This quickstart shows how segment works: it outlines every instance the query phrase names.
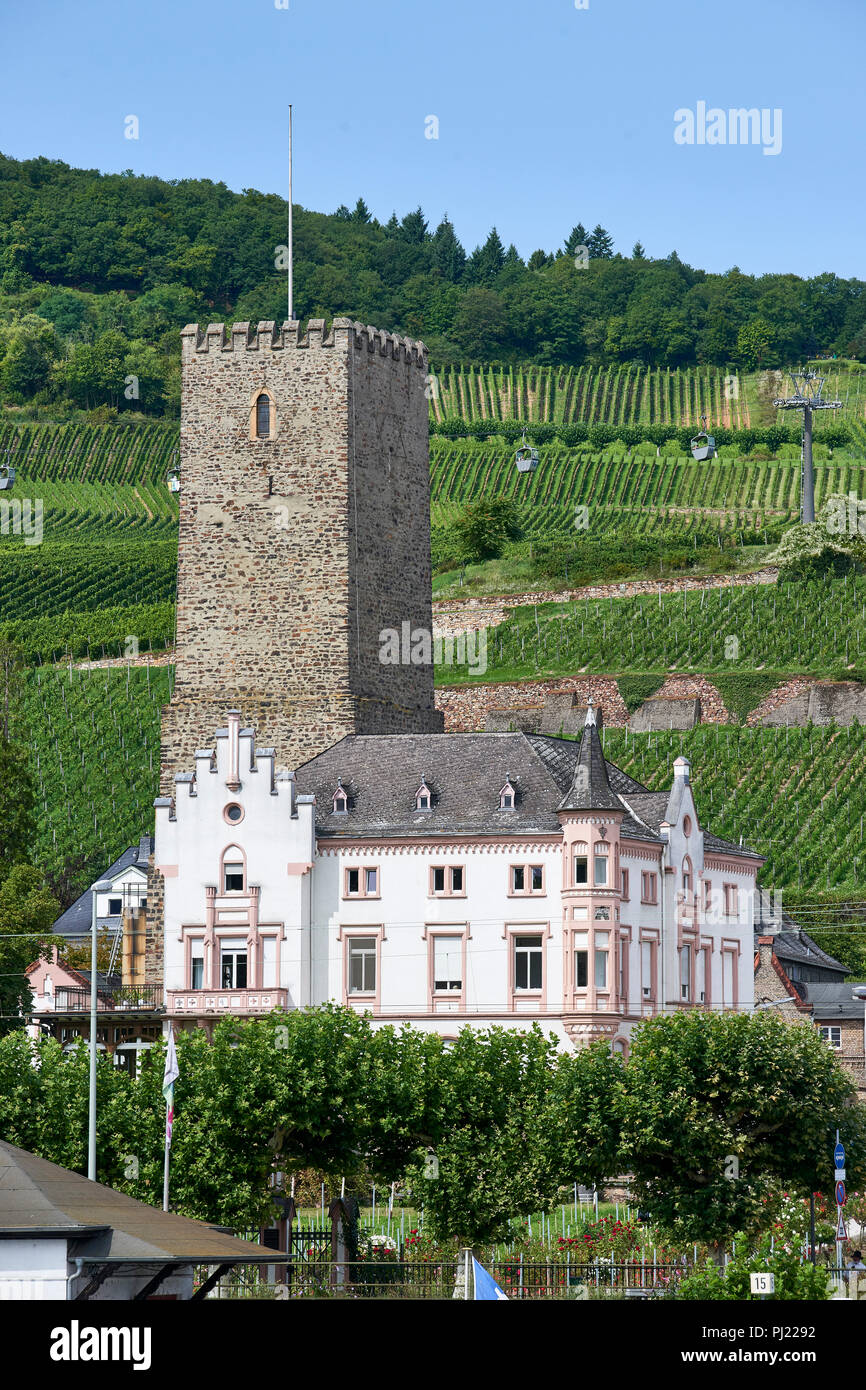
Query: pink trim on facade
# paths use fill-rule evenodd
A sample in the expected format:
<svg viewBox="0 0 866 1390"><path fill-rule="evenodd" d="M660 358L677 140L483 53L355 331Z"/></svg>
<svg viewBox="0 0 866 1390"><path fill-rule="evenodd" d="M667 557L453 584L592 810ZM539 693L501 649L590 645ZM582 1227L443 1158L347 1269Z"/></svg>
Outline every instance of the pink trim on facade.
<svg viewBox="0 0 866 1390"><path fill-rule="evenodd" d="M221 897L227 896L224 889L225 879L225 867L226 857L231 853L233 857L233 862L241 861L243 868L243 878L244 888L240 890L232 890L233 895L236 892L243 894L247 892L247 859L245 851L239 846L235 844L229 844L221 853L220 860L218 890Z"/></svg>
<svg viewBox="0 0 866 1390"><path fill-rule="evenodd" d="M379 899L381 895L381 870L379 865L375 864L343 865L342 897L346 900L369 899ZM376 872L376 888L374 892L368 892L366 885L367 872ZM358 892L349 892L349 872L358 872Z"/></svg>
<svg viewBox="0 0 866 1390"><path fill-rule="evenodd" d="M547 1004L548 970L548 957L547 942L552 934L550 920L546 921L506 922L504 929L508 958L507 968L509 1011L514 1014L523 1014L532 1010L517 1008L517 1000L532 1001L539 1009L546 1010ZM515 951L514 938L523 935L541 935L542 969L542 986L540 990L518 990L515 985Z"/></svg>
<svg viewBox="0 0 866 1390"><path fill-rule="evenodd" d="M226 784L230 791L236 792L240 789L239 758L240 713L236 711L229 711L227 718L228 728L228 775Z"/></svg>
<svg viewBox="0 0 866 1390"><path fill-rule="evenodd" d="M723 937L720 946L722 973L722 1008L736 1010L739 1003L739 970L740 944L738 940ZM724 961L725 955L729 955L733 958L731 971L732 977L732 999L729 1003L724 997Z"/></svg>
<svg viewBox="0 0 866 1390"><path fill-rule="evenodd" d="M174 878L178 877L180 867L176 864L170 865L167 864L155 866L155 870L165 878Z"/></svg>
<svg viewBox="0 0 866 1390"><path fill-rule="evenodd" d="M428 898L465 898L467 894L467 872L465 863L433 864L429 865L428 884ZM434 890L434 872L437 868L443 870L445 887L441 890ZM460 869L462 874L461 882L463 886L458 890L452 889L452 869Z"/></svg>
<svg viewBox="0 0 866 1390"><path fill-rule="evenodd" d="M427 962L427 993L428 1011L439 1016L465 1010L467 989L467 942L469 935L469 923L456 924L426 923L422 938L428 941ZM461 947L461 988L459 993L449 991L437 994L435 990L435 942L438 937L456 937L460 939ZM456 1002L457 1006L455 1010L441 1008L437 1010L435 1005Z"/></svg>
<svg viewBox="0 0 866 1390"><path fill-rule="evenodd" d="M508 865L507 896L512 898L537 897L546 896L547 891L546 880L546 867L544 863L534 865L530 863L520 863L514 862ZM515 889L513 885L513 872L515 868L522 868L524 872L524 889ZM540 889L531 888L533 867L540 867L542 875L542 885Z"/></svg>
<svg viewBox="0 0 866 1390"><path fill-rule="evenodd" d="M343 989L343 1004L352 1007L362 1005L377 1016L381 1011L381 985L382 943L385 938L385 926L351 925L340 923L337 938L342 943ZM376 942L375 989L371 992L352 992L349 988L350 979L349 946L350 940L360 938L372 939Z"/></svg>

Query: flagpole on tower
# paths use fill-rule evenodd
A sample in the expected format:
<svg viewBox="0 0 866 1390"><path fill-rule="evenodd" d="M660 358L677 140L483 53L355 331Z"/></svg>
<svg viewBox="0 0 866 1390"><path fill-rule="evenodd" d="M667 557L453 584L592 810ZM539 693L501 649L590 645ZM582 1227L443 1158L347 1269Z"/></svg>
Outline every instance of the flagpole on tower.
<svg viewBox="0 0 866 1390"><path fill-rule="evenodd" d="M289 147L288 217L287 236L288 264L288 321L293 322L293 192L292 185L293 165L292 104L289 104L289 123L288 127Z"/></svg>

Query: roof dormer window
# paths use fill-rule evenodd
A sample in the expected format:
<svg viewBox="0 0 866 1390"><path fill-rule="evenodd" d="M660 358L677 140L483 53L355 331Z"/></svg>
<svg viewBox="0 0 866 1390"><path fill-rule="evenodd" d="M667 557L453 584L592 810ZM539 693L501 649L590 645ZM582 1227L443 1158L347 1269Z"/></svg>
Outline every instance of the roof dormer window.
<svg viewBox="0 0 866 1390"><path fill-rule="evenodd" d="M343 815L348 813L348 796L339 777L337 786L333 795L333 814Z"/></svg>
<svg viewBox="0 0 866 1390"><path fill-rule="evenodd" d="M500 809L514 809L516 802L516 793L508 774L506 774L506 783L501 789L499 795L499 805Z"/></svg>
<svg viewBox="0 0 866 1390"><path fill-rule="evenodd" d="M432 793L426 782L425 778L422 776L420 785L415 795L415 807L416 811L429 812L432 808Z"/></svg>

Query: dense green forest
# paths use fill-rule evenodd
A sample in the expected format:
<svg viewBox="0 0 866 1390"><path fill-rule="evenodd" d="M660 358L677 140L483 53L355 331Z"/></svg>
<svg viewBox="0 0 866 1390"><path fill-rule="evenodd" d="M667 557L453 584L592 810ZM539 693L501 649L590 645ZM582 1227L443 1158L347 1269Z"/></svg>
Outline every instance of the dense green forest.
<svg viewBox="0 0 866 1390"><path fill-rule="evenodd" d="M617 251L604 227L563 226L560 246L535 251L525 263L494 227L483 245L468 253L446 214L434 225L419 208L380 224L360 199L329 214L295 208L295 309L302 319L342 313L424 339L439 368L461 362L726 367L746 371L787 365L818 352L861 357L866 349L866 282L825 273L808 280L791 274L743 275L737 267L716 275L685 265L675 253L654 260L637 241L628 254ZM237 194L221 183L82 171L46 158L18 161L0 155L0 404L63 417L81 410L175 415L179 406L179 329L191 321L284 319L286 207L282 197L249 189Z"/></svg>

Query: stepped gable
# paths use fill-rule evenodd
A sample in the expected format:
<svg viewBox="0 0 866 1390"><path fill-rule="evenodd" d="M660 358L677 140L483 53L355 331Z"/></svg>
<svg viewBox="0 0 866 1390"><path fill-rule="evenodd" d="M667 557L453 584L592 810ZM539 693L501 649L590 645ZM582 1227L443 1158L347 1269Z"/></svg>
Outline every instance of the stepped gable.
<svg viewBox="0 0 866 1390"><path fill-rule="evenodd" d="M226 323L211 323L202 331L197 324L188 324L181 333L183 358L187 360L196 354L212 352L229 353L235 351L255 352L328 348L346 349L351 344L356 349L416 365L427 371L427 350L423 342L365 325L345 317L335 317L328 331L325 319L309 319L305 333L301 333L299 320L286 321L278 328L275 321L261 321L256 325L246 322L234 323L227 332Z"/></svg>
<svg viewBox="0 0 866 1390"><path fill-rule="evenodd" d="M555 809L562 793L550 770L524 734L481 734L349 735L296 770L296 791L315 795L317 835L326 838L434 837L438 836L543 833L557 835L562 831ZM339 778L349 795L349 814L333 814L333 797ZM415 811L415 795L423 778L432 793L431 811ZM499 793L508 779L516 792L514 809L499 809Z"/></svg>
<svg viewBox="0 0 866 1390"><path fill-rule="evenodd" d="M622 803L612 790L607 776L607 766L598 732L591 700L587 710L585 726L574 769L571 786L559 805L558 811L608 809L623 812Z"/></svg>

